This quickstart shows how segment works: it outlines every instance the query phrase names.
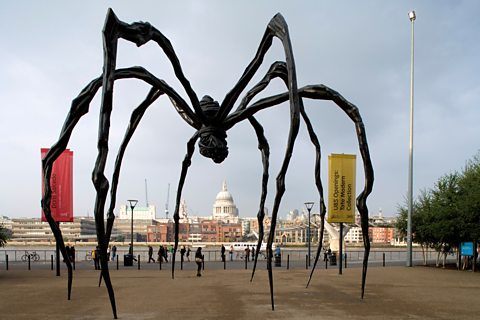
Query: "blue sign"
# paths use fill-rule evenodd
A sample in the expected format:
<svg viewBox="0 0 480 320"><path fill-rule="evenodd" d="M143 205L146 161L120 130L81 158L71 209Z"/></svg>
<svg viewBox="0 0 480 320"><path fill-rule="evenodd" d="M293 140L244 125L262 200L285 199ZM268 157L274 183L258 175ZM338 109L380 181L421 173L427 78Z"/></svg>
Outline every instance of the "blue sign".
<svg viewBox="0 0 480 320"><path fill-rule="evenodd" d="M464 256L474 256L474 249L473 242L462 242L461 245L461 255Z"/></svg>

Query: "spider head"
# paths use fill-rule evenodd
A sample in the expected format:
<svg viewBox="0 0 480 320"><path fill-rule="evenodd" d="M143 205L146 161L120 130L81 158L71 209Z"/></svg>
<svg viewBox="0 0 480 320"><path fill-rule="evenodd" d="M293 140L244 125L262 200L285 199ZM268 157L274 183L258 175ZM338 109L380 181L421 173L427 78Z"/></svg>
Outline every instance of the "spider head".
<svg viewBox="0 0 480 320"><path fill-rule="evenodd" d="M200 130L199 149L200 153L204 156L212 159L215 163L219 163L223 162L228 155L228 148L226 140L227 135L225 131L217 127L210 126L204 127Z"/></svg>

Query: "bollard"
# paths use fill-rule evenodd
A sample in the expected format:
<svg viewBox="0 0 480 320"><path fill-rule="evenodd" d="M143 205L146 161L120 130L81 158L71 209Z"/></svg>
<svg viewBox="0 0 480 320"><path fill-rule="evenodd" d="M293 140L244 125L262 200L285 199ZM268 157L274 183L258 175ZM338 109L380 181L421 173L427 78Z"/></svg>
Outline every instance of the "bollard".
<svg viewBox="0 0 480 320"><path fill-rule="evenodd" d="M117 254L116 259L116 269L119 270L119 257Z"/></svg>
<svg viewBox="0 0 480 320"><path fill-rule="evenodd" d="M385 267L385 253L383 253L383 267Z"/></svg>
<svg viewBox="0 0 480 320"><path fill-rule="evenodd" d="M52 272L54 269L54 262L53 255L51 255L51 268Z"/></svg>
<svg viewBox="0 0 480 320"><path fill-rule="evenodd" d="M162 257L159 257L159 270L162 270Z"/></svg>
<svg viewBox="0 0 480 320"><path fill-rule="evenodd" d="M203 257L202 262L202 270L206 269L205 268L205 260Z"/></svg>
<svg viewBox="0 0 480 320"><path fill-rule="evenodd" d="M140 255L138 255L138 262L137 260L138 264L138 270L140 270Z"/></svg>
<svg viewBox="0 0 480 320"><path fill-rule="evenodd" d="M308 271L308 255L306 255L306 268Z"/></svg>
<svg viewBox="0 0 480 320"><path fill-rule="evenodd" d="M9 270L8 259L8 253L6 256L6 270L8 271Z"/></svg>
<svg viewBox="0 0 480 320"><path fill-rule="evenodd" d="M29 254L28 257L28 270L31 270L31 259Z"/></svg>
<svg viewBox="0 0 480 320"><path fill-rule="evenodd" d="M346 270L347 267L347 255L345 252L344 257L344 266Z"/></svg>
<svg viewBox="0 0 480 320"><path fill-rule="evenodd" d="M289 270L289 255L287 255L287 270Z"/></svg>
<svg viewBox="0 0 480 320"><path fill-rule="evenodd" d="M323 260L325 261L325 269L328 269L328 259Z"/></svg>
<svg viewBox="0 0 480 320"><path fill-rule="evenodd" d="M224 270L226 270L226 259L224 259L223 262L224 266Z"/></svg>
<svg viewBox="0 0 480 320"><path fill-rule="evenodd" d="M181 264L180 262L181 270L183 270L183 259L181 259Z"/></svg>

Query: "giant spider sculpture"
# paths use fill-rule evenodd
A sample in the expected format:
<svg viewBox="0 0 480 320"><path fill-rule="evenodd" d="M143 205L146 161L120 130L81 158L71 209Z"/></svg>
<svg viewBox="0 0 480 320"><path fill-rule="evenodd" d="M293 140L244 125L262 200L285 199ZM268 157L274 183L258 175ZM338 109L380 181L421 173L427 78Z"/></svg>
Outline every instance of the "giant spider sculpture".
<svg viewBox="0 0 480 320"><path fill-rule="evenodd" d="M324 220L326 211L320 174L320 145L311 123L304 109L303 99L330 100L340 107L354 123L364 167L365 185L356 202L360 214L365 250L362 276L361 295L363 299L370 247L368 233L368 211L366 200L373 187L373 171L364 127L358 108L335 91L323 85L311 85L298 88L293 53L287 25L280 13L271 19L262 38L257 52L237 83L220 104L208 96L198 99L185 76L170 41L158 30L147 22L126 23L119 20L109 8L103 30L104 44L104 59L103 74L89 83L73 101L58 140L42 161L44 183L45 187L42 200L42 207L67 265L68 273L68 300L71 296L72 276L72 265L66 253L60 229L51 216L51 194L50 177L54 162L66 148L74 128L82 116L88 113L90 103L98 91L102 87L98 142L98 153L91 179L96 190L95 217L98 244L100 248L101 274L107 288L114 317L117 318L115 299L106 257L106 253L113 225L116 194L122 160L129 141L148 107L164 94L169 98L178 113L196 131L187 143L187 153L183 161L178 185L174 215L175 229L175 253L178 246L179 208L182 191L197 139L200 153L220 164L228 155L226 132L241 121L248 120L256 134L263 165L262 189L258 212L259 236L252 274L253 278L264 233L263 224L265 203L269 173L269 145L264 135L262 126L255 118L256 112L276 106L288 100L290 105L290 124L286 149L282 164L276 179L276 190L272 213L271 226L267 242L267 264L272 310L274 305L272 265L272 245L274 238L278 211L285 189L285 178L302 118L306 125L310 139L316 151L316 158L314 174L320 200L321 231L319 244L323 243ZM108 145L114 81L128 78L136 78L152 86L144 101L132 112L130 121L116 158L112 177L106 227L104 222L106 201L110 183L104 174L108 151ZM188 96L190 104L165 82L139 66L116 70L117 42L122 38L141 46L150 41L157 43L170 61L175 74ZM256 73L272 43L274 36L282 42L286 62L274 62L262 79L245 94L235 111L231 112L238 98ZM267 87L274 78L280 78L287 88L287 92L264 98L252 103L253 98ZM320 256L321 245L319 245L309 281ZM172 256L172 279L175 271L175 255Z"/></svg>

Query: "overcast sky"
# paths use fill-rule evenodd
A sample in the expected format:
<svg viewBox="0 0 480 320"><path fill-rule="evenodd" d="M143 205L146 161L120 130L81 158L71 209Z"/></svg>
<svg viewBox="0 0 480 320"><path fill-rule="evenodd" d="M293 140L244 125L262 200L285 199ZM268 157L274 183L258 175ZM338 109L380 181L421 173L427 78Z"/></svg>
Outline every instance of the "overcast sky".
<svg viewBox="0 0 480 320"><path fill-rule="evenodd" d="M433 185L442 175L462 168L480 149L480 2L476 1L205 1L3 1L0 13L0 95L1 99L0 136L1 157L0 214L12 217L40 217L41 181L40 148L53 146L57 139L73 98L93 79L101 75L103 61L102 30L107 9L111 7L124 22L149 21L172 42L185 74L199 98L207 94L220 102L235 84L254 55L268 22L279 11L289 24L299 85L324 84L336 90L359 108L364 121L375 172L375 186L367 203L372 214L394 215L407 194L409 146L410 43L411 29L408 12L416 10L415 33L414 194ZM181 165L186 151L186 143L195 131L177 115L168 98L162 97L148 111L127 149L119 183L117 209L129 199L136 198L143 207L147 199L145 180L148 186L148 203L157 205L157 217L163 217L170 183L169 209L172 214ZM200 155L197 148L187 178L183 194L191 215L210 216L215 198L225 179L242 216L256 216L260 194L262 167L255 134L246 121L228 131L229 156L220 166ZM91 175L97 154L96 146L100 100L97 95L90 107L90 111L77 125L68 146L74 153L74 216L93 215L95 196ZM360 153L353 124L333 102L308 101L304 103L323 147L322 176L327 195L327 155L333 153ZM303 209L305 201L315 201L314 213L318 210L318 196L313 179L314 151L302 122L286 181L286 190L279 213L283 218L292 209ZM110 178L117 150L132 111L145 96L150 86L136 80L116 81L107 173ZM288 104L260 112L258 119L263 124L271 149L271 162L269 192L267 207L271 210L275 193L275 179L284 155L289 123ZM140 48L121 40L118 50L117 67L143 66L186 96L160 48L152 43ZM264 75L272 62L285 59L280 43L277 39L252 84ZM364 182L361 158L357 158L357 193L361 190ZM263 96L284 92L284 87L275 81Z"/></svg>

